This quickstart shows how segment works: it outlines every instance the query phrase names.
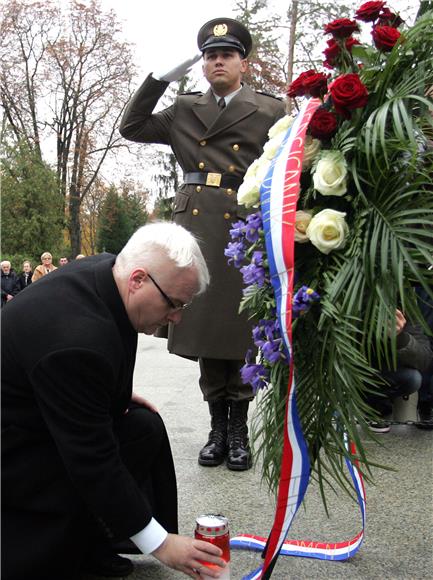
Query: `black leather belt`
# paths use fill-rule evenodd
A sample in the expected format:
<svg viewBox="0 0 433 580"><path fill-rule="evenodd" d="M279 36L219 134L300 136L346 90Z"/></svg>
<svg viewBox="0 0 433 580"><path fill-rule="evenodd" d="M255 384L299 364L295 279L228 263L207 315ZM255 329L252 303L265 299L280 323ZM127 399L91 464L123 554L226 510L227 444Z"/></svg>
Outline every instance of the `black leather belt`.
<svg viewBox="0 0 433 580"><path fill-rule="evenodd" d="M204 185L212 187L216 187L238 189L242 182L242 178L226 175L220 173L202 172L191 172L184 174L183 180L185 184L191 184Z"/></svg>

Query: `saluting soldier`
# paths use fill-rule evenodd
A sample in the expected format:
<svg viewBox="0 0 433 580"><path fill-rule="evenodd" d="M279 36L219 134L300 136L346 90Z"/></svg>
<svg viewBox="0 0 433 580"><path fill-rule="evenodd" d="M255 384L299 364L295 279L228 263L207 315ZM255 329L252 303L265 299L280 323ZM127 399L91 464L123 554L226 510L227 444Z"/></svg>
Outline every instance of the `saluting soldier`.
<svg viewBox="0 0 433 580"><path fill-rule="evenodd" d="M209 290L186 311L180 325L170 325L168 332L168 348L170 352L186 357L198 359L200 366L200 387L211 414L211 430L208 441L199 454L199 464L207 466L220 465L227 457L227 468L234 470L247 470L252 464L247 425L248 407L253 397L251 387L242 383L239 372L251 343L251 325L246 316L238 313L242 292L241 274L227 262L223 252L228 242L230 225L246 215L246 209L237 205L237 192L247 168L262 152L269 128L286 113L282 100L269 95L256 92L242 82L242 75L247 69L247 59L252 47L252 38L247 28L237 21L229 18L217 18L201 26L197 39L199 53L163 75L150 74L128 104L120 126L122 136L135 142L169 144L184 173L182 187L176 192L173 220L193 233L198 239L210 271L211 279ZM181 79L203 55L203 74L211 86L206 93L179 94L173 105L157 113L152 112L171 81Z"/></svg>

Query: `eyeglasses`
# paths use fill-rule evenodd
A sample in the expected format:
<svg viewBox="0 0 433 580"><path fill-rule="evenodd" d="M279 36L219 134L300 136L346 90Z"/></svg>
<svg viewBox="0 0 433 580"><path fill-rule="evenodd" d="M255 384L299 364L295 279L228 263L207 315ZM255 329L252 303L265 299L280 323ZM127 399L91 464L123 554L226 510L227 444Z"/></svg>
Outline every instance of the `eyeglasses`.
<svg viewBox="0 0 433 580"><path fill-rule="evenodd" d="M169 306L172 310L178 311L182 310L186 308L190 305L190 303L180 304L181 305L176 305L171 299L162 289L154 279L148 272L147 274L148 276L158 290Z"/></svg>

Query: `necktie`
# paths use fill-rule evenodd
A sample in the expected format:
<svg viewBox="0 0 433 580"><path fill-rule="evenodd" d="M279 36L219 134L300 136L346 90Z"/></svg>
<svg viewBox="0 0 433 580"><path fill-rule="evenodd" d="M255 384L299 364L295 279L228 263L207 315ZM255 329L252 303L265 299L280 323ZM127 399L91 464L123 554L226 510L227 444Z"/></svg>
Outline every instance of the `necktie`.
<svg viewBox="0 0 433 580"><path fill-rule="evenodd" d="M221 97L218 101L218 106L220 110L224 109L226 107L226 103L224 97Z"/></svg>

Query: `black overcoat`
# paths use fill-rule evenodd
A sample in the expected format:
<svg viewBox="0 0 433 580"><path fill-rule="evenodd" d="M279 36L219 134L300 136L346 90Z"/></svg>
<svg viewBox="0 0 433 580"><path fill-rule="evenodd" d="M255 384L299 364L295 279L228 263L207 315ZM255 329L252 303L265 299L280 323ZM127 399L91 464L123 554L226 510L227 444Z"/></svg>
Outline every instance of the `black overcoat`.
<svg viewBox="0 0 433 580"><path fill-rule="evenodd" d="M91 529L83 525L83 514L91 514L109 539L123 540L138 532L149 523L152 516L151 506L122 462L113 429L113 422L124 414L130 401L137 340L137 335L129 320L112 274L114 256L106 254L77 261L53 272L17 295L2 313L2 472L2 498L3 522L9 533L3 534L3 555L20 550L23 558L35 563L31 578L67 578L89 538L85 534ZM56 577L41 567L58 565Z"/></svg>
<svg viewBox="0 0 433 580"><path fill-rule="evenodd" d="M119 130L126 139L138 142L169 144L184 173L195 172L211 173L215 172L236 178L240 183L249 165L261 155L269 128L286 113L283 101L271 96L255 92L246 85L236 94L225 109L220 112L211 89L206 94L191 93L178 96L172 106L157 113L151 114L168 85L149 76L133 97L126 110ZM210 271L211 281L208 291L194 300L192 307L185 311L181 323L170 328L168 348L175 353L184 356L242 360L251 344L251 325L245 316L238 313L242 292L242 279L238 270L228 265L224 250L230 240L229 231L231 224L247 214L245 207L237 205L236 188L211 187L205 185L183 184L176 194L174 209L174 221L185 227L197 237Z"/></svg>

